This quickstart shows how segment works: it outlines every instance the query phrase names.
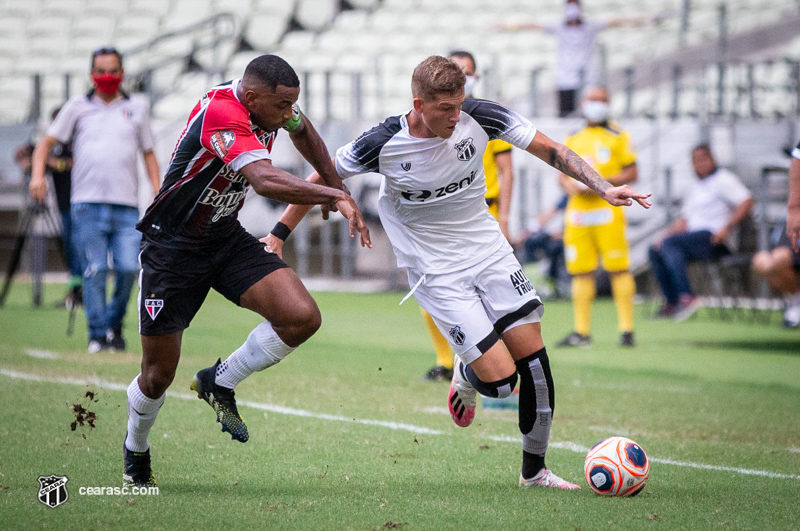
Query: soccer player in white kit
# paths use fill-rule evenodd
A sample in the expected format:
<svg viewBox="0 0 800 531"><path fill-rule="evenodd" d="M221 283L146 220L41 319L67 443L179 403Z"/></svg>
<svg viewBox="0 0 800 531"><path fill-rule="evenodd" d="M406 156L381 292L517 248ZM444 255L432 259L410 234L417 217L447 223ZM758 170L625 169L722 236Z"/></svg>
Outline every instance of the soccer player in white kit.
<svg viewBox="0 0 800 531"><path fill-rule="evenodd" d="M519 426L522 436L523 461L519 485L576 489L580 487L558 477L544 466L554 404L554 389L547 354L540 334L543 306L486 205L482 156L489 139L500 138L534 155L564 173L589 186L612 205L631 205L633 200L649 209L648 194L639 193L626 185L613 187L572 151L541 134L526 118L494 102L464 98L464 72L445 57L431 56L416 67L412 77L413 110L390 118L337 151L334 164L341 178L372 171L384 175L379 198L379 215L395 252L399 267L407 268L411 291L421 306L430 313L457 355L447 405L457 426L468 427L474 418L477 392L490 397L508 397L520 379ZM291 204L265 241L270 249L280 254L284 240L310 208ZM315 181L320 178L314 174L309 179Z"/></svg>

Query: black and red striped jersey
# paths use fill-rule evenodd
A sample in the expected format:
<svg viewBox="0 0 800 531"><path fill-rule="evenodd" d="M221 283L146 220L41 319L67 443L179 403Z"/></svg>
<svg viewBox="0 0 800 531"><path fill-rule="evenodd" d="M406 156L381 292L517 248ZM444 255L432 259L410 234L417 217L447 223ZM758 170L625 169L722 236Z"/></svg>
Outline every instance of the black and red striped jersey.
<svg viewBox="0 0 800 531"><path fill-rule="evenodd" d="M137 226L140 231L156 241L180 247L212 246L226 236L234 225L238 224L237 216L250 186L240 172L242 167L258 160L270 159L270 152L277 132L265 132L251 122L249 112L235 95L240 79L218 85L207 92L195 106L175 148L160 191Z"/></svg>

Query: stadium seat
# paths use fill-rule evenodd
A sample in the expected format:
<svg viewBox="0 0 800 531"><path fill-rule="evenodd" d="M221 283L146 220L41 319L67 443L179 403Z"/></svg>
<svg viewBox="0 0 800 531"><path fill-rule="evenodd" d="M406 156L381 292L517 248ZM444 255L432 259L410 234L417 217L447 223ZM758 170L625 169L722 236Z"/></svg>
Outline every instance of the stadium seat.
<svg viewBox="0 0 800 531"><path fill-rule="evenodd" d="M319 30L332 21L338 10L337 3L332 0L298 0L297 9L295 15L298 22L304 27L311 30Z"/></svg>
<svg viewBox="0 0 800 531"><path fill-rule="evenodd" d="M236 15L240 22L242 23L250 18L254 14L253 5L253 0L213 0L212 2L211 9L212 13L225 13L227 12Z"/></svg>
<svg viewBox="0 0 800 531"><path fill-rule="evenodd" d="M164 22L163 27L165 31L176 30L180 30L209 18L211 15L211 4L210 0L178 0L173 5L169 13Z"/></svg>
<svg viewBox="0 0 800 531"><path fill-rule="evenodd" d="M347 32L352 35L354 33L360 31L366 27L369 15L366 11L360 10L349 10L338 13L333 22L333 26L335 29Z"/></svg>
<svg viewBox="0 0 800 531"><path fill-rule="evenodd" d="M295 11L297 4L297 0L286 0L282 1L268 0L255 0L253 7L253 13L272 13L287 17L291 16Z"/></svg>
<svg viewBox="0 0 800 531"><path fill-rule="evenodd" d="M294 31L287 34L283 39L281 48L295 52L302 52L311 50L314 45L315 34L313 32L303 31Z"/></svg>
<svg viewBox="0 0 800 531"><path fill-rule="evenodd" d="M115 16L125 13L128 7L128 2L125 0L84 0L82 3L83 5L80 12L83 14L102 15L108 15Z"/></svg>
<svg viewBox="0 0 800 531"><path fill-rule="evenodd" d="M246 22L245 37L250 44L256 48L264 51L271 50L279 41L285 32L288 22L287 18L266 14L260 14L252 17Z"/></svg>
<svg viewBox="0 0 800 531"><path fill-rule="evenodd" d="M98 46L111 42L114 33L115 25L115 18L108 16L90 16L77 18L73 23L72 28L72 35L75 37L90 37L96 39Z"/></svg>
<svg viewBox="0 0 800 531"><path fill-rule="evenodd" d="M123 18L127 16L141 15L148 16L155 16L161 18L167 15L171 5L171 1L159 0L131 0L128 12L123 15Z"/></svg>
<svg viewBox="0 0 800 531"><path fill-rule="evenodd" d="M124 37L136 37L139 41L143 42L153 37L158 33L160 25L160 21L159 17L155 15L134 14L124 16L120 18L114 33L115 38Z"/></svg>

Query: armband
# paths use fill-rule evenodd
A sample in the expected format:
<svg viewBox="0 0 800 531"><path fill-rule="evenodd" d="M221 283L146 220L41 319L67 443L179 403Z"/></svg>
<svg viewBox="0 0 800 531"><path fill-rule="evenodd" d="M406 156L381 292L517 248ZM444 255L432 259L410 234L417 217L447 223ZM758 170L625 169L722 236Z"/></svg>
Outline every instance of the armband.
<svg viewBox="0 0 800 531"><path fill-rule="evenodd" d="M270 233L277 238L283 241L285 241L291 233L291 229L283 223L278 221L270 232Z"/></svg>
<svg viewBox="0 0 800 531"><path fill-rule="evenodd" d="M296 103L292 107L292 117L284 123L283 127L286 131L291 132L297 131L300 127L302 123L301 113Z"/></svg>

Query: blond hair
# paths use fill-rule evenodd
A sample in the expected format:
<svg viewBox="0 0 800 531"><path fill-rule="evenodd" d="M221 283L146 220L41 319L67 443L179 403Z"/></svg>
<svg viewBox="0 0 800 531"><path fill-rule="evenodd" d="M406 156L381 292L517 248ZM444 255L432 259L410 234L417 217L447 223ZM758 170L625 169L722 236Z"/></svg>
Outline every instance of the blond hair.
<svg viewBox="0 0 800 531"><path fill-rule="evenodd" d="M418 65L413 71L411 84L412 94L415 98L421 98L428 101L434 99L437 94L454 94L464 90L465 76L460 67L450 60L441 56L430 56Z"/></svg>

